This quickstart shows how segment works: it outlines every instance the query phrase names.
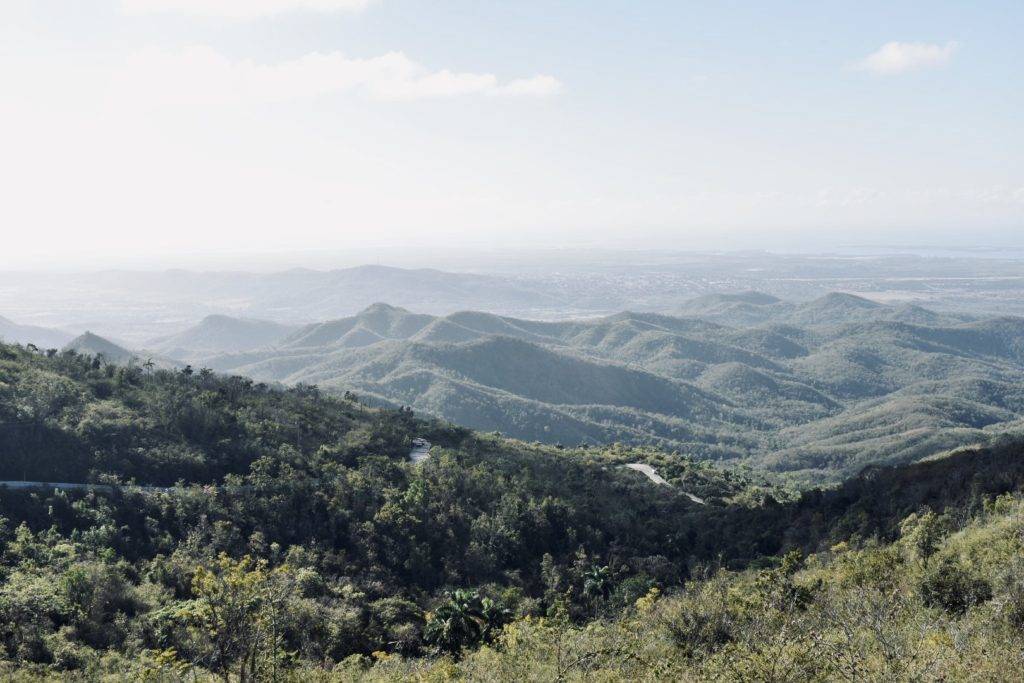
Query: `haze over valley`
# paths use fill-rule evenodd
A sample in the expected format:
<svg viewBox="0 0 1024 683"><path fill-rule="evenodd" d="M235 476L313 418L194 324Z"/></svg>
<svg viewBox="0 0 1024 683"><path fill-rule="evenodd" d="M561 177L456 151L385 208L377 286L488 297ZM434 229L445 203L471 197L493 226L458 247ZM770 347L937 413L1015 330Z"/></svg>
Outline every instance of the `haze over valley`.
<svg viewBox="0 0 1024 683"><path fill-rule="evenodd" d="M106 336L91 331L74 339L60 330L8 326L12 340L103 355L109 361L203 368L286 385L312 384L337 393L352 392L378 405L403 406L465 426L551 444L642 444L725 465L742 463L804 483L834 482L869 464L915 461L954 447L980 443L1024 427L1024 401L1019 390L1024 374L1024 318L997 314L1018 286L1013 261L895 256L858 258L858 290L879 298L833 291L802 300L786 300L764 291L716 292L688 298L690 292L751 283L811 294L842 281L851 266L848 257L755 255L692 256L694 276L660 294L641 266L636 273L598 263L581 276L579 263L565 276L535 268L530 276L464 274L374 266L327 272L299 271L266 274L114 273L73 277L141 293L144 310L109 308L95 323L122 333ZM161 306L179 315L204 290L210 305L266 314L269 319L214 313L184 327L148 320ZM592 283L598 272L608 277L605 306L632 298L638 307L600 316L570 283ZM965 268L968 260L976 263L975 277L940 280L927 275L940 267ZM911 264L920 277L891 279L892 262ZM321 314L364 306L352 315L302 323ZM543 283L559 278L566 286L556 294L544 294ZM619 278L635 283L626 293L611 294ZM501 315L507 310L541 313L545 319ZM406 304L370 302L378 294ZM795 263L807 268L798 279Z"/></svg>
<svg viewBox="0 0 1024 683"><path fill-rule="evenodd" d="M441 315L469 309L529 319L558 320L606 315L628 310L676 314L687 301L703 295L757 291L793 301L808 301L837 290L892 304L918 304L934 310L994 316L1024 315L1024 255L1007 248L993 250L898 248L882 250L862 248L815 253L635 251L631 250L453 251L444 270L433 265L430 258L381 249L381 258L391 258L403 266L361 265L319 270L305 268L267 271L225 270L0 271L0 314L19 324L55 328L72 336L88 331L138 346L160 336L172 336L211 314L250 318L286 325L304 324L353 315L374 303L383 302L417 312Z"/></svg>
<svg viewBox="0 0 1024 683"><path fill-rule="evenodd" d="M315 683L655 683L1019 683L1024 665L1024 91L1024 3L1003 0L594 2L583 0L0 0L0 678L14 682Z"/></svg>

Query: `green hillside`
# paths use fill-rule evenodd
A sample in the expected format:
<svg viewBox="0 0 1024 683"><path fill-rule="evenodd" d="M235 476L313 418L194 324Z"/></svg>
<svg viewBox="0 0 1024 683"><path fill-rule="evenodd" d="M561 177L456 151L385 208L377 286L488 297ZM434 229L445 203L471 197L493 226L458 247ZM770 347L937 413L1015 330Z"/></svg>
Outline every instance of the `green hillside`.
<svg viewBox="0 0 1024 683"><path fill-rule="evenodd" d="M1017 681L1020 677L1017 653L1024 647L1024 572L1021 517L1024 505L1020 497L1004 496L965 521L923 510L904 517L900 537L889 545L839 543L827 550L806 557L796 550L765 569L733 572L710 566L683 591L666 593L655 587L643 593L639 586L628 605L604 607L613 600L594 599L604 618L582 625L560 613L514 621L484 646L465 653L461 658L435 660L398 656L350 661L336 680L389 681L446 679L509 681L611 680L750 681ZM598 580L590 574L569 572L552 577L552 591L593 588Z"/></svg>
<svg viewBox="0 0 1024 683"><path fill-rule="evenodd" d="M839 632L809 616L835 609L847 575L883 582L907 601L887 619L908 639L924 618L935 637L971 623L978 650L1012 643L989 607L1006 604L1011 586L997 570L1020 541L1016 503L998 497L1024 485L1024 445L1016 439L895 468L872 467L837 488L794 493L747 474L675 454L621 446L581 449L528 444L415 417L409 410L376 409L305 386L284 389L205 371L153 369L112 364L72 351L50 354L0 344L0 478L14 481L0 489L0 669L41 678L275 679L404 679L440 666L469 675L487 662L532 680L548 680L550 645L529 638L570 638L594 666L629 667L635 658L601 655L604 644L633 629L657 639L663 675L710 679L731 665L754 666L782 643L764 630L796 634L794 671L827 679L833 670L816 648ZM864 632L863 671L885 672L893 662L878 658L883 636ZM99 489L8 488L23 479L107 483ZM408 462L416 438L433 444L424 463ZM927 565L914 554L925 530L934 537ZM666 482L659 485L624 464L649 464ZM717 607L704 601L723 586L737 600ZM468 610L469 630L450 630L455 610ZM722 636L708 637L702 622L727 619ZM800 594L800 604L756 602ZM871 617L852 605L851 620ZM774 618L768 628L750 614ZM920 515L924 505L945 517Z"/></svg>
<svg viewBox="0 0 1024 683"><path fill-rule="evenodd" d="M836 480L871 462L908 462L942 449L984 442L999 432L1018 430L1023 416L1015 388L1024 378L1024 320L1013 318L969 320L908 306L889 306L847 294L833 294L799 304L756 293L704 297L685 307L692 318L629 312L603 318L565 321L529 321L470 311L434 318L378 303L355 317L310 325L269 350L206 357L202 363L220 371L236 372L263 381L316 384L326 390L351 391L383 405L404 405L476 429L500 431L516 438L569 445L620 441L775 470L803 482ZM758 315L725 316L723 309L756 308ZM976 385L986 389L976 395L963 388Z"/></svg>

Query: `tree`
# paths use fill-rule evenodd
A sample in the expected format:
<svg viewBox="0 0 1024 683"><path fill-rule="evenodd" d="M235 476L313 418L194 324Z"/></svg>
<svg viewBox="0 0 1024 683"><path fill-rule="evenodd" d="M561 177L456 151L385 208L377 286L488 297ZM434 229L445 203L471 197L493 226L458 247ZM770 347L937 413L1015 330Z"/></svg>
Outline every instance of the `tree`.
<svg viewBox="0 0 1024 683"><path fill-rule="evenodd" d="M41 465L49 464L39 458L39 452L46 452L46 428L48 423L57 419L65 409L78 405L82 399L80 388L71 380L55 373L32 369L21 374L14 386L11 402L15 419L26 438L13 449L17 457L21 478L27 479L30 466L37 468Z"/></svg>
<svg viewBox="0 0 1024 683"><path fill-rule="evenodd" d="M956 561L947 557L923 578L919 587L923 603L932 607L940 607L951 615L960 616L971 607L992 599L992 586L987 580L973 574Z"/></svg>
<svg viewBox="0 0 1024 683"><path fill-rule="evenodd" d="M244 683L264 678L274 679L282 656L287 618L287 601L295 583L287 565L270 571L265 561L254 561L248 555L237 562L222 554L212 569L197 568L193 581L193 592L196 598L183 613L184 620L199 629L198 638L207 637L204 661L208 668L228 682L233 672Z"/></svg>
<svg viewBox="0 0 1024 683"><path fill-rule="evenodd" d="M490 598L485 597L481 601L481 607L480 611L484 621L481 636L482 641L486 643L492 643L504 625L510 622L512 617L512 612L502 604Z"/></svg>
<svg viewBox="0 0 1024 683"><path fill-rule="evenodd" d="M463 648L476 644L482 639L486 622L479 594L473 591L459 589L448 593L441 604L428 619L424 632L426 642L441 651L456 656L460 654Z"/></svg>
<svg viewBox="0 0 1024 683"><path fill-rule="evenodd" d="M915 552L926 567L931 556L936 552L946 531L946 519L935 514L931 509L925 508L920 514L914 513L907 517L900 525L901 536Z"/></svg>
<svg viewBox="0 0 1024 683"><path fill-rule="evenodd" d="M610 596L613 584L611 571L608 566L603 566L593 565L584 574L583 591L583 595L591 601L595 601L599 599L606 599Z"/></svg>

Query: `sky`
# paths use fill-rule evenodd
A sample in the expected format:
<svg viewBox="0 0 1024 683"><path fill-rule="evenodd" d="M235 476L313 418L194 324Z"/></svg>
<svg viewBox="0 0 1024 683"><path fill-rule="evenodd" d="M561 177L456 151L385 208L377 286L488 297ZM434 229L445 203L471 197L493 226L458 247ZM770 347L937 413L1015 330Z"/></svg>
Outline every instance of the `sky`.
<svg viewBox="0 0 1024 683"><path fill-rule="evenodd" d="M861 243L1021 244L1024 240L1024 89L1022 85L1024 3L1013 1L732 2L555 0L0 0L0 267L130 264L155 259L177 264L208 254L246 255L363 249L670 248L784 248Z"/></svg>

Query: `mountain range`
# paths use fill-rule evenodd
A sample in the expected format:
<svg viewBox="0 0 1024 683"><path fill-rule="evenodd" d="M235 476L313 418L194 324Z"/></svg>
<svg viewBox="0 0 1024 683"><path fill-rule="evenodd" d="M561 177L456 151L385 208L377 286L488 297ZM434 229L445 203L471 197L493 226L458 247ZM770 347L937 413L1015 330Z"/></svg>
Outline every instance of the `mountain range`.
<svg viewBox="0 0 1024 683"><path fill-rule="evenodd" d="M686 303L677 315L628 312L587 320L539 321L468 311L436 316L376 303L353 316L294 327L217 316L175 335L152 340L146 346L180 361L270 382L315 384L327 390L350 391L385 405L403 405L472 428L497 431L520 439L565 444L622 442L651 445L701 458L744 463L781 472L801 482L837 479L873 462L911 462L941 450L987 441L993 434L1024 428L1024 319L1011 317L976 319L910 306L890 306L839 292L799 304L751 292L704 297Z"/></svg>
<svg viewBox="0 0 1024 683"><path fill-rule="evenodd" d="M30 315L42 324L79 331L88 329L115 336L136 345L178 333L189 322L209 316L219 316L277 322L287 326L355 314L377 300L438 314L479 307L526 316L565 310L569 304L540 287L498 275L447 272L430 268L408 269L377 265L365 265L331 270L294 269L275 272L232 272L171 270L159 271L107 271L88 273L0 273L0 310L14 318ZM13 335L8 341L21 340Z"/></svg>
<svg viewBox="0 0 1024 683"><path fill-rule="evenodd" d="M0 271L0 314L17 321L79 333L88 330L140 347L157 338L167 338L211 314L288 324L303 324L352 316L379 300L420 313L443 315L466 310L479 310L518 318L556 320L612 314L625 309L707 319L730 325L749 326L775 320L786 311L837 289L877 300L919 305L937 311L954 311L973 315L1024 314L1024 283L1019 259L988 254L982 259L973 252L939 257L877 253L774 254L756 251L711 253L563 250L532 252L503 249L486 252L399 255L375 250L372 263L343 267L355 257L317 259L326 269L296 268L285 270L111 270L88 272ZM923 311L908 305L893 313L908 322L931 323L912 319Z"/></svg>

